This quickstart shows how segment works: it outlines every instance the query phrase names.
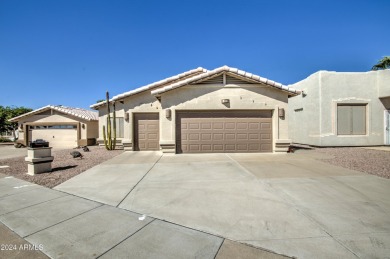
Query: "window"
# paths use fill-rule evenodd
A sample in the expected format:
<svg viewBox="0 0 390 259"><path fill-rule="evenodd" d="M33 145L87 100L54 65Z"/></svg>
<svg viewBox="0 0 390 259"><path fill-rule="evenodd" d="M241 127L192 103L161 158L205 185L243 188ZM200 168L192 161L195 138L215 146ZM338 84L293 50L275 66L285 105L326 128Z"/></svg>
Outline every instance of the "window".
<svg viewBox="0 0 390 259"><path fill-rule="evenodd" d="M119 138L123 138L124 136L124 118L122 117L117 117L116 120L116 137ZM111 118L111 123L112 123L111 125L113 126L113 118Z"/></svg>
<svg viewBox="0 0 390 259"><path fill-rule="evenodd" d="M362 104L350 105L339 104L337 107L337 135L366 135L366 104Z"/></svg>
<svg viewBox="0 0 390 259"><path fill-rule="evenodd" d="M30 130L35 129L77 129L77 126L75 125L50 125L48 126L42 125L38 126L29 126L29 128Z"/></svg>

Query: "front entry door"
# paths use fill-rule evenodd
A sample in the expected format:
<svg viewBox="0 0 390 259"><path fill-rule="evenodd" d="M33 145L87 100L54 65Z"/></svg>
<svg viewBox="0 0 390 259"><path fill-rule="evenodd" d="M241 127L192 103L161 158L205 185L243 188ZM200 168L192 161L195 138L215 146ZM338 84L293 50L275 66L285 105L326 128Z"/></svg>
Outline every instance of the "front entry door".
<svg viewBox="0 0 390 259"><path fill-rule="evenodd" d="M134 113L134 131L135 145L134 150L139 151L147 151L158 150L160 149L159 140L159 113Z"/></svg>

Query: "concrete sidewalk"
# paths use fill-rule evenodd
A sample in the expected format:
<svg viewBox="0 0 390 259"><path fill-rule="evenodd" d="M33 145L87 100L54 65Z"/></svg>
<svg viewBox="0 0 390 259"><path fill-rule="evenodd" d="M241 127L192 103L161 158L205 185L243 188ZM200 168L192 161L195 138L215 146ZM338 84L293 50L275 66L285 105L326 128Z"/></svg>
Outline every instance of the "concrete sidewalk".
<svg viewBox="0 0 390 259"><path fill-rule="evenodd" d="M0 258L47 258L45 254L52 258L178 258L238 258L261 258L278 259L287 257L225 239L221 237L181 226L129 211L82 198L59 191L45 188L11 177L0 176L0 220L4 225L0 225L0 243L12 249L11 251L0 251Z"/></svg>

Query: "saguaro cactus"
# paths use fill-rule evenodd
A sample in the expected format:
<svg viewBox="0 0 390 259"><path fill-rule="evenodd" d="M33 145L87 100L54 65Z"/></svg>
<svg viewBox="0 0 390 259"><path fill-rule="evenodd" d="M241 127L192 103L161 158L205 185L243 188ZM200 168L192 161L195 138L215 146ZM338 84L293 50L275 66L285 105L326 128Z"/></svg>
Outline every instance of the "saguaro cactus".
<svg viewBox="0 0 390 259"><path fill-rule="evenodd" d="M113 122L111 125L111 117L110 112L111 114L110 107L109 97L109 93L107 90L106 95L107 114L107 118L106 122L107 126L107 132L104 124L103 127L103 137L105 146L107 150L114 150L116 146L116 115L115 102L113 102ZM113 134L113 139L112 137Z"/></svg>

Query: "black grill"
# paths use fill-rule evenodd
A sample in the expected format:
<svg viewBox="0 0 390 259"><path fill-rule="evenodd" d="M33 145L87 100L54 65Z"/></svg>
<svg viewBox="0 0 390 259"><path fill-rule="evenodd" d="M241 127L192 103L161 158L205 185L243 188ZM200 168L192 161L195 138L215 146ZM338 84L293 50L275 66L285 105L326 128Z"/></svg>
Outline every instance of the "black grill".
<svg viewBox="0 0 390 259"><path fill-rule="evenodd" d="M30 143L30 148L45 147L49 147L49 142L46 141L42 139L37 139L31 142Z"/></svg>

